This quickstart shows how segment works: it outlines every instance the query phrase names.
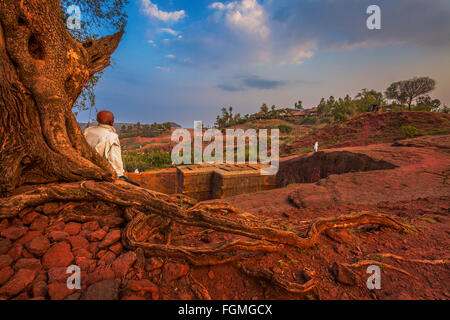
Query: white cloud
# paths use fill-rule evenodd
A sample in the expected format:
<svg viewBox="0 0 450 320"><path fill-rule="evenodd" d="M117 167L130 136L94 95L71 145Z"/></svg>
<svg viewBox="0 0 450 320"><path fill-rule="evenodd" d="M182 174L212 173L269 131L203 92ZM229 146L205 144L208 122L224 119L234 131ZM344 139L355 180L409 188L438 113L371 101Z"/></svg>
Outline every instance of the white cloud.
<svg viewBox="0 0 450 320"><path fill-rule="evenodd" d="M267 24L267 15L263 7L259 4L257 0L237 0L226 4L219 2L212 3L209 8L225 14L225 21L229 27L238 31L244 31L248 34L256 36L264 40L266 40L270 34L270 30Z"/></svg>
<svg viewBox="0 0 450 320"><path fill-rule="evenodd" d="M176 56L172 54L168 54L167 56L166 54L166 58L171 59L175 59L176 57Z"/></svg>
<svg viewBox="0 0 450 320"><path fill-rule="evenodd" d="M318 48L317 41L313 40L310 40L310 41L293 46L289 51L290 58L292 63L297 64L301 64L306 60L312 58L315 54Z"/></svg>
<svg viewBox="0 0 450 320"><path fill-rule="evenodd" d="M161 28L160 27L159 32L163 33L167 33L173 35L173 36L177 36L179 33L179 32L170 28Z"/></svg>
<svg viewBox="0 0 450 320"><path fill-rule="evenodd" d="M391 40L383 41L369 40L365 40L363 41L351 43L342 43L334 44L329 46L328 49L333 50L350 50L362 48L376 47L391 46L399 46L404 45L408 42L404 40Z"/></svg>
<svg viewBox="0 0 450 320"><path fill-rule="evenodd" d="M141 0L141 11L146 15L151 18L153 18L166 22L177 22L187 16L184 10L169 12L164 11L160 10L156 4L154 4L149 0Z"/></svg>
<svg viewBox="0 0 450 320"><path fill-rule="evenodd" d="M156 66L156 67L155 69L162 72L170 72L170 68L160 66Z"/></svg>

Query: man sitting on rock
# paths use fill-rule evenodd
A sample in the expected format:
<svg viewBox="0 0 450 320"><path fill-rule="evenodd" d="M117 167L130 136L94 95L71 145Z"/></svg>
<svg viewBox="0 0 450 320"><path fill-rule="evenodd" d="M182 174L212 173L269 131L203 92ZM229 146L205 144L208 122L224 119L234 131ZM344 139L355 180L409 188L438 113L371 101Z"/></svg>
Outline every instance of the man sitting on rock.
<svg viewBox="0 0 450 320"><path fill-rule="evenodd" d="M98 113L97 118L98 126L87 128L84 133L84 135L89 145L97 151L102 156L108 160L120 179L135 185L138 185L127 180L124 176L124 172L121 149L119 137L113 126L114 122L114 114L108 111L102 111Z"/></svg>

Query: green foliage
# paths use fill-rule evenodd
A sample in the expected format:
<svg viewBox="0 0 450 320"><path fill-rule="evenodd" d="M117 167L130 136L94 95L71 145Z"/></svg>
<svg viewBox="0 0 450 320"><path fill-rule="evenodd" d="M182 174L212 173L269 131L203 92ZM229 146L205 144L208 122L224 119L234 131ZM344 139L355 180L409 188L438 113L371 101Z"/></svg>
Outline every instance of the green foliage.
<svg viewBox="0 0 450 320"><path fill-rule="evenodd" d="M334 107L332 110L332 114L335 120L338 121L343 121L347 119L348 117L353 115L357 113L356 106L355 102L352 99L348 94L344 99L340 98L338 100L334 105Z"/></svg>
<svg viewBox="0 0 450 320"><path fill-rule="evenodd" d="M278 126L278 128L280 131L280 133L284 134L288 134L292 132L293 128L289 126L281 124L281 125Z"/></svg>
<svg viewBox="0 0 450 320"><path fill-rule="evenodd" d="M95 110L95 114L99 111L95 108L95 88L98 82L103 74L103 72L99 72L91 77L85 86L79 97L76 101L73 106L73 112L76 117L80 112L90 110ZM90 122L93 119L89 119Z"/></svg>
<svg viewBox="0 0 450 320"><path fill-rule="evenodd" d="M141 172L160 169L167 168L171 167L172 162L170 153L165 152L155 147L147 150L143 153L127 152L122 155L123 158L124 168L127 172L133 172L137 169Z"/></svg>
<svg viewBox="0 0 450 320"><path fill-rule="evenodd" d="M398 103L402 105L406 104L411 111L411 105L414 100L421 97L434 90L436 85L436 81L428 77L417 77L412 79L400 81L393 83L389 86L385 92L385 95L387 99L395 100Z"/></svg>
<svg viewBox="0 0 450 320"><path fill-rule="evenodd" d="M172 129L172 123L167 122L160 124L156 123L149 125L148 124L142 125L138 122L136 125L122 126L121 133L121 138L144 137L150 138L157 137L168 131Z"/></svg>
<svg viewBox="0 0 450 320"><path fill-rule="evenodd" d="M125 8L129 1L130 0L59 0L64 21L68 18L67 9L69 6L74 5L79 6L81 10L81 30L69 30L76 40L83 41L90 39L95 38L99 35L104 35L112 33L125 28L127 23L128 16L127 16Z"/></svg>
<svg viewBox="0 0 450 320"><path fill-rule="evenodd" d="M243 116L239 113L235 115L233 113L233 107L229 107L228 109L224 108L221 109L221 114L216 117L215 127L219 129L223 129L227 128L231 126L243 124L252 121L264 119L280 119L280 111L276 109L276 106L274 105L270 108L265 104L263 104L260 109L260 112L252 115L247 114Z"/></svg>
<svg viewBox="0 0 450 320"><path fill-rule="evenodd" d="M336 102L334 97L332 96L331 95L327 101L326 102L324 98L322 98L318 106L318 113L322 115L329 113L334 107Z"/></svg>
<svg viewBox="0 0 450 320"><path fill-rule="evenodd" d="M279 112L280 111L276 110L276 106L274 105L272 105L270 112L270 117L273 118L279 118Z"/></svg>
<svg viewBox="0 0 450 320"><path fill-rule="evenodd" d="M318 105L318 114L324 117L332 115L335 121L344 121L349 117L358 114L368 112L372 106L376 105L380 107L384 105L385 101L382 93L375 90L363 89L356 96L353 100L348 94L343 98L338 98L338 101L332 95L326 101L323 97ZM321 123L331 123L330 119L326 118L321 120Z"/></svg>
<svg viewBox="0 0 450 320"><path fill-rule="evenodd" d="M61 14L62 19L66 21L69 16L67 12L68 7L72 5L80 6L81 12L81 30L68 30L77 41L84 42L90 39L95 39L102 35L110 34L116 32L125 28L127 23L127 15L124 7L129 3L129 0L60 0ZM76 117L81 111L93 110L95 107L95 87L104 72L100 72L90 78L79 97L73 106L73 111Z"/></svg>
<svg viewBox="0 0 450 320"><path fill-rule="evenodd" d="M300 123L301 125L308 124L314 124L318 121L317 120L316 118L307 118L303 119Z"/></svg>
<svg viewBox="0 0 450 320"><path fill-rule="evenodd" d="M427 96L418 97L416 105L413 109L415 111L437 111L439 110L441 105L441 101L438 99L432 99L430 96L426 95Z"/></svg>
<svg viewBox="0 0 450 320"><path fill-rule="evenodd" d="M382 93L375 90L362 89L356 96L354 100L353 100L355 104L356 113L364 113L369 111L371 107L375 105L379 107L381 107L385 104L385 100Z"/></svg>
<svg viewBox="0 0 450 320"><path fill-rule="evenodd" d="M301 110L303 110L303 103L300 99L299 101L295 103L295 108Z"/></svg>
<svg viewBox="0 0 450 320"><path fill-rule="evenodd" d="M268 107L265 103L261 106L260 111L266 114L269 112L269 108Z"/></svg>
<svg viewBox="0 0 450 320"><path fill-rule="evenodd" d="M228 110L225 108L221 108L222 116L217 116L215 124L216 127L220 129L224 129L233 125L240 124L248 121L249 119L249 115L246 115L243 119L240 114L233 115L233 107L229 106Z"/></svg>
<svg viewBox="0 0 450 320"><path fill-rule="evenodd" d="M408 126L403 126L401 127L401 131L407 139L408 138L412 138L417 135L418 131L418 129L417 128L413 126L407 125Z"/></svg>
<svg viewBox="0 0 450 320"><path fill-rule="evenodd" d="M438 110L438 111L443 113L448 114L450 113L450 108L446 105L445 105Z"/></svg>

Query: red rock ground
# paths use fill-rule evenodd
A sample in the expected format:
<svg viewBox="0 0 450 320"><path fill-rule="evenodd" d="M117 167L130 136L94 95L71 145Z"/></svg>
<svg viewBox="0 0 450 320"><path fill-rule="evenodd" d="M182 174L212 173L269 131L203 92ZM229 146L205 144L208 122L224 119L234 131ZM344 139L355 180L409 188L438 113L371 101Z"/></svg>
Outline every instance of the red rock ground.
<svg viewBox="0 0 450 320"><path fill-rule="evenodd" d="M366 155L373 160L382 160L396 165L394 169L336 174L321 178L321 174L308 176L318 181L313 183L293 184L279 189L235 197L223 200L252 215L267 222L305 235L311 221L321 217L329 217L366 210L394 216L402 222L414 226L411 232L403 233L376 225L326 232L314 248L301 250L287 246L279 252L242 254L247 258L242 262L248 269L264 271L269 277L261 278L245 275L236 263L207 267L193 267L182 261L146 256L140 251L127 251L120 242L121 226L102 226L95 222L75 223L57 222L57 213L65 208L63 204L53 203L22 211L17 218L0 221L0 297L4 299L259 299L448 299L450 295L450 270L448 261L434 264L405 261L382 256L388 253L411 259L449 259L450 237L449 223L450 203L450 135L401 141L393 144L376 145L329 150L324 152L344 151ZM365 259L370 259L402 269L408 274L382 267L381 290L369 291L366 286L366 267L354 268L342 267L339 263L352 264ZM198 228L177 226L175 230L179 238L173 240L193 245L228 240L232 235L212 231L197 235ZM302 284L313 275L317 280L316 288L305 294L289 293L270 281L270 274L276 274L284 279ZM82 269L81 290L67 290L65 268L74 263ZM92 209L115 210L97 203L81 205L82 210L88 211Z"/></svg>

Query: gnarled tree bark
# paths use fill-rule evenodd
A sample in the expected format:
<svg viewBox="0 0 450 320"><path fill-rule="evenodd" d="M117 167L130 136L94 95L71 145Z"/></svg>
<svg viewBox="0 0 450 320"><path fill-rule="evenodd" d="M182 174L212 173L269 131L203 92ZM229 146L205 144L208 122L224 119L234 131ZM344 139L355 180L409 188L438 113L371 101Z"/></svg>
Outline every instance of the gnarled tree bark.
<svg viewBox="0 0 450 320"><path fill-rule="evenodd" d="M24 184L35 184L61 181L100 180L111 181L117 177L108 162L99 155L88 145L72 112L72 107L90 77L110 65L110 57L120 42L123 32L97 40L93 40L81 43L75 40L66 29L58 0L9 0L0 2L0 193L4 194Z"/></svg>

